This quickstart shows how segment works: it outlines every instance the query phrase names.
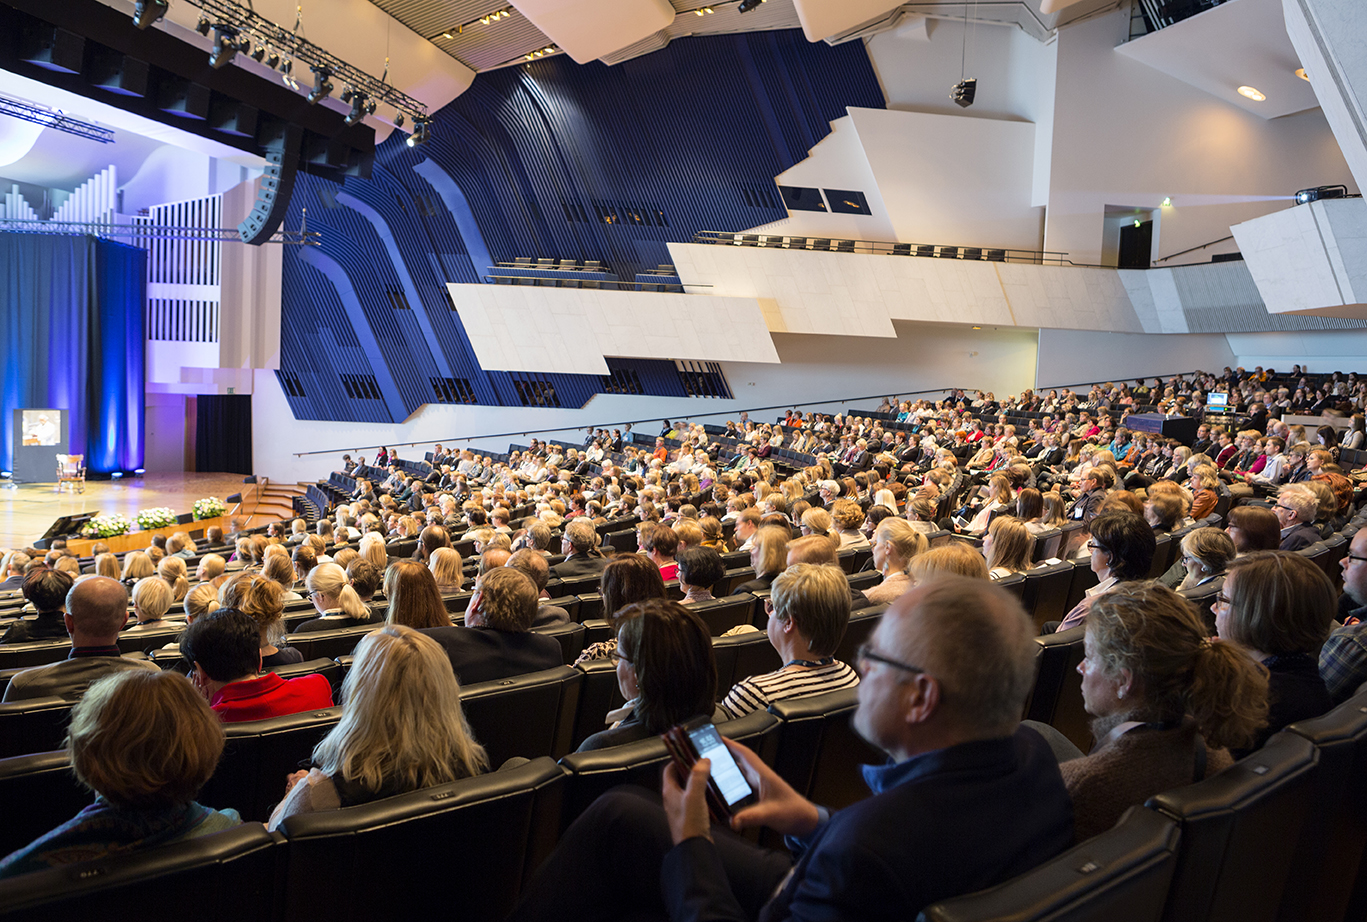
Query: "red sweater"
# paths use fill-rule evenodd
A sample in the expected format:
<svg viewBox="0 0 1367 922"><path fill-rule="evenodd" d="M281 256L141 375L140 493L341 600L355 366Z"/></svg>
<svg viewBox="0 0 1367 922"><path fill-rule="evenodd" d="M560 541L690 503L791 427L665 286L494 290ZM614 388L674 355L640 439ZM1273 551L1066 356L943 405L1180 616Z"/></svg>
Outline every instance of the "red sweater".
<svg viewBox="0 0 1367 922"><path fill-rule="evenodd" d="M229 684L218 691L210 701L211 707L224 723L257 720L331 707L334 705L330 683L324 676L315 674L286 680L273 673L266 673L258 677Z"/></svg>

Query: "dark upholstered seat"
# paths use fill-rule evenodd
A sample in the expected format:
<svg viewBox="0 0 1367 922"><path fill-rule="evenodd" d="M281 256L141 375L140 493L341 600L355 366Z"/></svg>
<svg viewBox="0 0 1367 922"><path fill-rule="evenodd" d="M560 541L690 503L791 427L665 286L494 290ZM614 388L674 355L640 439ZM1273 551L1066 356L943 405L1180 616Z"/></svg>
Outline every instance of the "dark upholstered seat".
<svg viewBox="0 0 1367 922"><path fill-rule="evenodd" d="M844 807L870 795L859 767L864 764L881 764L886 761L886 755L859 737L850 724L857 706L858 687L813 696L783 700L772 704L768 711L783 722L774 762L775 770L800 793L817 803L833 808Z"/></svg>
<svg viewBox="0 0 1367 922"><path fill-rule="evenodd" d="M1030 719L1048 724L1061 732L1084 752L1090 751L1092 743L1090 717L1085 713L1081 691L1081 677L1076 668L1084 656L1083 648L1085 627L1079 626L1065 631L1036 637L1036 641L1042 648L1039 671L1028 703L1026 716Z"/></svg>
<svg viewBox="0 0 1367 922"><path fill-rule="evenodd" d="M200 794L200 803L219 809L230 807L238 810L244 819L264 822L284 794L287 775L309 766L314 747L340 720L341 707L254 721L225 724L226 745L223 756L215 772Z"/></svg>
<svg viewBox="0 0 1367 922"><path fill-rule="evenodd" d="M492 767L496 768L512 757L536 758L540 756L559 757L570 752L574 723L578 710L583 673L569 665L530 674L466 686L461 693L462 707L477 740L484 745Z"/></svg>
<svg viewBox="0 0 1367 922"><path fill-rule="evenodd" d="M57 697L42 697L0 703L0 758L54 750L62 748L73 703Z"/></svg>
<svg viewBox="0 0 1367 922"><path fill-rule="evenodd" d="M4 820L0 825L0 855L7 855L70 819L82 809L93 802L94 795L76 780L65 751L52 751L0 759L0 806Z"/></svg>

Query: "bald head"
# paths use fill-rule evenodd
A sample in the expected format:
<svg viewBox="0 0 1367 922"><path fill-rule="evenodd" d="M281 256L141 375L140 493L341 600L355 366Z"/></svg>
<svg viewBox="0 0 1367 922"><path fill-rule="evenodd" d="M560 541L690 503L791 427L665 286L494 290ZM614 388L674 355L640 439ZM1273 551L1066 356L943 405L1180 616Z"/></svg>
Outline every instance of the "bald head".
<svg viewBox="0 0 1367 922"><path fill-rule="evenodd" d="M1033 624L1012 594L988 582L956 576L935 576L897 599L884 615L870 642L874 652L920 670L913 671L868 660L861 663L865 678L860 687L860 712L856 716L856 728L874 743L899 758L971 740L1008 736L1015 731L1034 680L1035 642Z"/></svg>
<svg viewBox="0 0 1367 922"><path fill-rule="evenodd" d="M127 621L128 592L122 583L110 578L94 576L79 580L67 594L68 629L72 636L74 646L112 646Z"/></svg>
<svg viewBox="0 0 1367 922"><path fill-rule="evenodd" d="M478 570L478 575L482 575L507 564L512 554L509 548L503 547L489 548L481 554Z"/></svg>

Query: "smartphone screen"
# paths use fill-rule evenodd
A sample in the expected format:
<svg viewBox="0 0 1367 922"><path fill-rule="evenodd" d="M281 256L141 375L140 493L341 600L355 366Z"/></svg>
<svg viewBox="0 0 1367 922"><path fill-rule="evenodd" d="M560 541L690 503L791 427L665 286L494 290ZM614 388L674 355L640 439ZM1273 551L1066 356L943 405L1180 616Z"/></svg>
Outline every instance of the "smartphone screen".
<svg viewBox="0 0 1367 922"><path fill-rule="evenodd" d="M715 726L710 723L689 731L689 736L700 758L710 759L711 765L711 777L716 783L728 805L733 806L752 794L752 790L732 755L723 742Z"/></svg>

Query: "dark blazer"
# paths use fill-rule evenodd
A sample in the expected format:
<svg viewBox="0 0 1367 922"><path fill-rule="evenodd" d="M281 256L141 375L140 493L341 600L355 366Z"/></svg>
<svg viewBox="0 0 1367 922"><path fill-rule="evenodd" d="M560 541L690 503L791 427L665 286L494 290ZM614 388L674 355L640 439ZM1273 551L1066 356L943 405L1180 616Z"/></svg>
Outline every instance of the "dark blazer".
<svg viewBox="0 0 1367 922"><path fill-rule="evenodd" d="M577 554L573 554L551 567L552 574L561 579L576 579L600 575L608 563L608 559L604 557L596 557Z"/></svg>
<svg viewBox="0 0 1367 922"><path fill-rule="evenodd" d="M1089 523L1098 513L1105 498L1105 491L1101 489L1096 489L1078 498L1068 509L1066 516L1069 520L1078 519Z"/></svg>
<svg viewBox="0 0 1367 922"><path fill-rule="evenodd" d="M735 595L771 590L773 581L778 574L768 574L746 582L739 585L732 591L731 595Z"/></svg>
<svg viewBox="0 0 1367 922"><path fill-rule="evenodd" d="M899 774L900 782L837 813L802 842L807 846L782 888L758 915L763 920L806 919L912 920L930 903L989 887L1040 865L1073 844L1072 808L1053 755L1036 732L1023 727L1011 738L971 742L929 753L885 770ZM723 863L724 852L706 838L694 837L667 852L661 875L668 918L681 922L747 919L728 878L748 870Z"/></svg>
<svg viewBox="0 0 1367 922"><path fill-rule="evenodd" d="M564 665L562 647L555 638L529 632L517 633L500 631L490 628L453 627L426 628L422 632L440 643L451 661L454 672L462 686L536 672Z"/></svg>
<svg viewBox="0 0 1367 922"><path fill-rule="evenodd" d="M1293 527L1283 536L1279 545L1279 550L1286 551L1296 551L1308 547L1322 539L1319 531L1310 524L1300 523Z"/></svg>

